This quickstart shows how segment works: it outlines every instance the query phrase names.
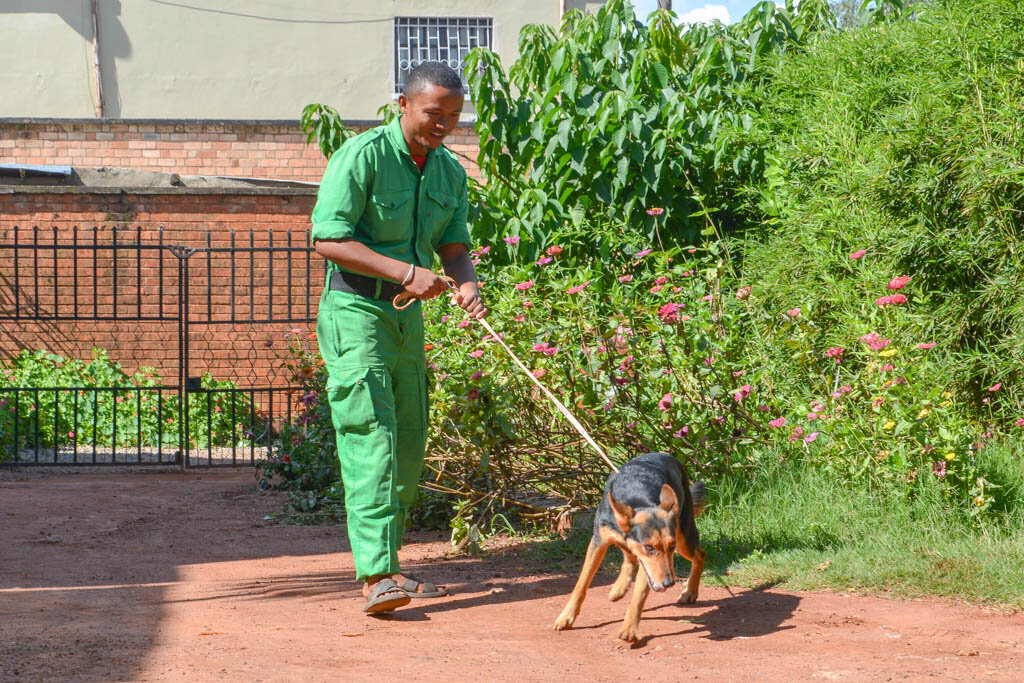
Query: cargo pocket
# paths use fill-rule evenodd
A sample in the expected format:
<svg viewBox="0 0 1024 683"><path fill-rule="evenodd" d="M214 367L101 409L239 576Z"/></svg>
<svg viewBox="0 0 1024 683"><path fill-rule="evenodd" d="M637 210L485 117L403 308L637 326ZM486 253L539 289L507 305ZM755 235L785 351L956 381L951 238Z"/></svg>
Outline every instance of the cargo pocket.
<svg viewBox="0 0 1024 683"><path fill-rule="evenodd" d="M340 432L366 434L376 427L378 422L374 406L372 370L366 369L354 369L337 378L332 377L326 387L335 428Z"/></svg>

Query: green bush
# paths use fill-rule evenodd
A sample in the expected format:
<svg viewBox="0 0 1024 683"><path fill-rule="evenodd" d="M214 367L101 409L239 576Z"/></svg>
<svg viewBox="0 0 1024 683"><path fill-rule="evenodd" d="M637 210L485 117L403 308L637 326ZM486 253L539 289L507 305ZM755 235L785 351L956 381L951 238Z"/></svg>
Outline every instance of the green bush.
<svg viewBox="0 0 1024 683"><path fill-rule="evenodd" d="M0 452L6 456L38 442L42 446L69 447L75 443L120 448L179 444L179 397L178 391L156 391L162 384L160 375L151 367L142 367L132 375L125 374L119 363L111 361L105 349L93 348L91 362L66 358L41 350L23 350L15 357L0 364ZM214 380L208 373L202 378L201 386L212 393L189 395L191 447L218 446L244 442L252 437L243 434L243 426L262 421L253 413L257 408L246 396L222 392L235 387L232 382ZM19 444L14 443L16 420ZM207 409L211 417L207 424Z"/></svg>

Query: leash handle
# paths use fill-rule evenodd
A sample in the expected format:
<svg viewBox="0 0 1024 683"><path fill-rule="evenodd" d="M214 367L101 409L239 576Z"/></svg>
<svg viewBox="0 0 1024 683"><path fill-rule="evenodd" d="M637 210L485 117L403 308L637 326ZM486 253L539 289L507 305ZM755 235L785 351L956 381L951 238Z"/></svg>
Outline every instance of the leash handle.
<svg viewBox="0 0 1024 683"><path fill-rule="evenodd" d="M397 310L403 310L412 304L412 302L417 299L414 295L407 291L404 290L396 294L392 301L393 307ZM445 281L449 289L457 289L455 281L453 278L446 276L442 276L441 279Z"/></svg>

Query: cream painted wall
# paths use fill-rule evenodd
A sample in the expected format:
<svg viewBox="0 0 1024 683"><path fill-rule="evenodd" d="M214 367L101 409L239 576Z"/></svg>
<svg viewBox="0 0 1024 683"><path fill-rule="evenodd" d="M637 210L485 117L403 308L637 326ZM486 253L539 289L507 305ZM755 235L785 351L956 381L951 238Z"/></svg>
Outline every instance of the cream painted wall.
<svg viewBox="0 0 1024 683"><path fill-rule="evenodd" d="M559 24L560 0L98 0L101 58L106 118L296 119L305 103L320 102L334 106L348 119L375 119L378 107L392 100L394 16L492 17L495 48L507 68L516 57L519 29L526 23ZM89 0L0 0L0 117L92 118L95 114L91 14Z"/></svg>

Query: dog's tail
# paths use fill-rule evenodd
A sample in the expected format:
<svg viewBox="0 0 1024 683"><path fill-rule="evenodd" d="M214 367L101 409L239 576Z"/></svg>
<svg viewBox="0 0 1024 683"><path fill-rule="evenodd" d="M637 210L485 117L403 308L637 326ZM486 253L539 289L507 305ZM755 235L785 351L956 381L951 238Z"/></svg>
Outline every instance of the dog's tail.
<svg viewBox="0 0 1024 683"><path fill-rule="evenodd" d="M693 513L694 517L700 516L705 506L706 502L705 487L703 481L697 481L690 485L690 491L693 501Z"/></svg>

